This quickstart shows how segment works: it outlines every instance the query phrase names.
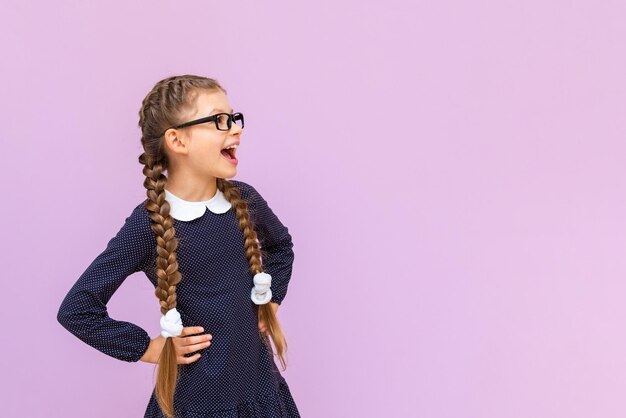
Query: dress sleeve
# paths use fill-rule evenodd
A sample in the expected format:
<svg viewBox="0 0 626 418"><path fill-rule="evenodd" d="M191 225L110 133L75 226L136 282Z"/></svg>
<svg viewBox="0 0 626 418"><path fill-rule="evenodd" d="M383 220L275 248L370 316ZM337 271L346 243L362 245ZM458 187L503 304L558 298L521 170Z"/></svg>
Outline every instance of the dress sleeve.
<svg viewBox="0 0 626 418"><path fill-rule="evenodd" d="M255 226L255 230L261 247L267 254L262 260L264 271L272 276L271 286L272 296L270 301L280 304L286 296L292 272L294 257L292 237L288 229L273 212L266 201L253 186L246 184L250 215Z"/></svg>
<svg viewBox="0 0 626 418"><path fill-rule="evenodd" d="M150 227L150 219L142 204L137 206L116 235L108 243L105 249L91 263L78 279L63 300L58 311L57 320L66 329L85 343L114 358L129 362L137 362L146 352L151 340L150 336L144 329L133 323L112 319L108 314L106 305L114 293L128 276L145 268L145 264L150 258L151 251L156 251L154 234Z"/></svg>

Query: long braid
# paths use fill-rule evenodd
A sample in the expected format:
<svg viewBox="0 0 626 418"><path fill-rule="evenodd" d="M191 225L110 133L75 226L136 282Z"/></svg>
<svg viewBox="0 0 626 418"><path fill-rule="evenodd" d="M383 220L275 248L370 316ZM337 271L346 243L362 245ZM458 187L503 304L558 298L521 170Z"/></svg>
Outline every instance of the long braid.
<svg viewBox="0 0 626 418"><path fill-rule="evenodd" d="M155 292L160 301L162 315L176 306L176 285L181 281L181 275L178 269L178 264L175 251L178 245L178 240L175 236L175 230L169 204L166 199L165 188L167 179L163 172L163 164L157 163L151 167L146 165L143 171L146 177L144 185L147 190L148 199L145 206L150 213L150 217L153 221L151 226L156 236L157 250L157 259L156 257L158 283Z"/></svg>
<svg viewBox="0 0 626 418"><path fill-rule="evenodd" d="M258 239L253 222L249 215L248 206L247 202L241 198L240 192L232 183L225 179L217 179L218 188L223 192L226 198L231 204L235 211L239 226L244 236L244 246L250 267L250 271L252 275L263 271L262 262L261 257L268 254L260 248ZM286 362L283 355L288 349L284 333L276 316L269 303L259 305L259 312L260 318L264 318L277 351L277 355L284 371L286 368ZM263 341L271 352L273 352L268 339L261 335Z"/></svg>
<svg viewBox="0 0 626 418"><path fill-rule="evenodd" d="M156 238L156 264L157 286L155 290L155 294L159 300L162 314L176 307L176 286L181 280L176 254L178 240L175 236L175 230L169 204L165 198L165 188L167 179L163 172L163 163L150 161L144 152L138 159L144 164L143 172L146 177L144 183L148 198L144 204L152 221L151 226ZM172 418L174 413L173 402L173 396L178 379L178 373L177 354L172 339L167 337L160 357L157 378L155 389L157 399L165 415Z"/></svg>
<svg viewBox="0 0 626 418"><path fill-rule="evenodd" d="M155 235L157 256L156 262L157 285L155 292L160 304L161 315L176 307L176 286L181 280L176 254L178 242L170 213L170 206L166 199L165 192L167 178L163 173L168 167L167 155L164 151L163 139L159 137L159 132L164 126L170 126L180 119L180 109L185 105L188 95L185 90L185 80L175 77L170 77L159 82L145 98L139 113L139 125L142 130L142 144L145 152L139 157L139 162L144 165L143 170L145 177L144 185L148 198L145 205L151 219L151 227ZM158 369L155 390L156 399L164 415L169 418L174 418L174 395L179 375L176 350L171 337L166 339L158 361Z"/></svg>

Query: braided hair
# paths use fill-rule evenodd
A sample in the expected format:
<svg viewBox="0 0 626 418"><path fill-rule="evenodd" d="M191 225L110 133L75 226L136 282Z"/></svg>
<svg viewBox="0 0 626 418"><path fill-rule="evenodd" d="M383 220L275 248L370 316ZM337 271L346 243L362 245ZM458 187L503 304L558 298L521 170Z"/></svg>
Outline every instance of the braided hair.
<svg viewBox="0 0 626 418"><path fill-rule="evenodd" d="M176 307L176 286L182 279L177 260L176 251L178 243L168 201L165 192L167 181L168 157L165 151L163 133L168 127L181 123L186 109L191 108L200 91L223 91L226 95L226 90L214 79L193 75L181 75L166 78L158 82L146 96L139 111L139 126L142 132L141 141L144 150L137 160L143 165L144 183L147 194L145 205L151 220L151 227L156 237L156 274L158 279L155 294L159 301L161 315ZM217 178L217 186L231 204L235 212L239 227L243 234L245 251L252 275L263 271L261 259L264 253L259 244L253 222L249 214L247 201L241 198L240 190L231 182L225 179ZM178 376L177 356L172 339L167 337L158 361L158 371L155 389L157 401L164 415L170 418L174 417L174 394ZM286 369L284 354L287 349L286 339L276 315L269 303L259 306L259 320L263 319L267 325L268 337L260 334L263 341L272 353L269 337L273 340L282 368Z"/></svg>

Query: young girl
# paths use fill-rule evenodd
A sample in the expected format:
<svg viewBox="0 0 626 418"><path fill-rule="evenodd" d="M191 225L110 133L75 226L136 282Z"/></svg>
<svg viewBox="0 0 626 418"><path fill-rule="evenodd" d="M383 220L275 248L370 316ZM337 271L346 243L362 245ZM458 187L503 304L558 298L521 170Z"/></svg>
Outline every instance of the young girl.
<svg viewBox="0 0 626 418"><path fill-rule="evenodd" d="M244 125L244 116L231 108L224 89L213 79L190 75L161 79L144 99L139 115L144 153L138 158L143 167L148 198L136 206L119 231L69 290L59 309L58 321L79 339L108 355L123 361L158 363L157 381L143 417L215 418L220 417L300 417L287 384L274 363L271 336L284 372L287 344L275 312L287 293L294 258L292 237L256 189L246 182L226 179L235 176L238 162L236 155ZM105 306L127 276L142 270L154 286L160 307L161 335L152 340L144 329L132 323L111 319Z"/></svg>

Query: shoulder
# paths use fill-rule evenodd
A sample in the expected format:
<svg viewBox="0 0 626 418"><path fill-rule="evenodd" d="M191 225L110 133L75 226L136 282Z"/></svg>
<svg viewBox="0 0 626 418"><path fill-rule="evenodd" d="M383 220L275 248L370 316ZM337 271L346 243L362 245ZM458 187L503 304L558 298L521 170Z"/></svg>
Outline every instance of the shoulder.
<svg viewBox="0 0 626 418"><path fill-rule="evenodd" d="M145 206L147 199L145 199L139 203L133 208L131 212L127 218L127 220L135 224L139 224L150 225L151 221L149 216L149 212Z"/></svg>
<svg viewBox="0 0 626 418"><path fill-rule="evenodd" d="M254 204L260 196L256 188L249 183L240 180L236 180L230 179L229 181L235 187L239 190L241 198L245 200L250 204Z"/></svg>
<svg viewBox="0 0 626 418"><path fill-rule="evenodd" d="M258 223L259 214L266 212L267 203L256 187L252 186L249 182L245 182L240 180L229 180L235 187L239 189L241 198L247 202L248 207L248 211L252 220Z"/></svg>
<svg viewBox="0 0 626 418"><path fill-rule="evenodd" d="M155 242L155 235L151 228L152 221L147 210L144 205L147 199L143 202L130 207L130 212L125 218L114 237L109 240L107 246L107 253L106 257L115 257L117 263L120 256L119 260L130 260L136 263L133 268L138 271L144 267L146 260L149 260L148 256L154 254Z"/></svg>
<svg viewBox="0 0 626 418"><path fill-rule="evenodd" d="M128 236L132 236L136 239L148 240L149 241L153 238L152 223L149 212L145 207L146 199L131 208L130 214L126 218L122 227L119 233Z"/></svg>

